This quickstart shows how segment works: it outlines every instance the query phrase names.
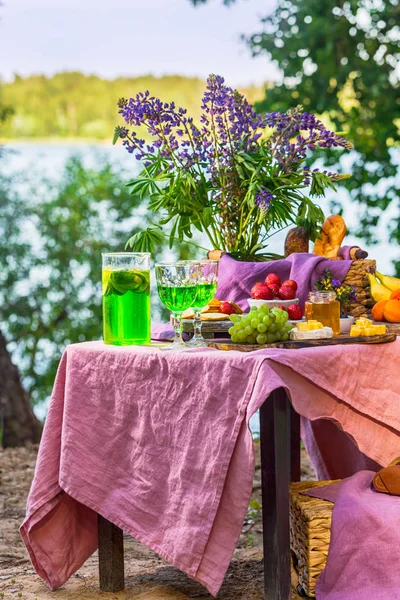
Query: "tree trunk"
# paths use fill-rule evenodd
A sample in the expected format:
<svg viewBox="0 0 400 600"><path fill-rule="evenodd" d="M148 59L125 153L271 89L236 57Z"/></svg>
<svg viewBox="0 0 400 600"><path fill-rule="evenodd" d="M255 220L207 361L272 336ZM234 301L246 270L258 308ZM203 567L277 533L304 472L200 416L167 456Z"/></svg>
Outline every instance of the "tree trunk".
<svg viewBox="0 0 400 600"><path fill-rule="evenodd" d="M17 367L12 363L10 355L7 350L5 338L0 331L0 443L2 442L3 447L10 447L21 446L28 442L38 443L40 439L42 429L42 425L34 414L29 401L28 395L22 386L19 373Z"/></svg>

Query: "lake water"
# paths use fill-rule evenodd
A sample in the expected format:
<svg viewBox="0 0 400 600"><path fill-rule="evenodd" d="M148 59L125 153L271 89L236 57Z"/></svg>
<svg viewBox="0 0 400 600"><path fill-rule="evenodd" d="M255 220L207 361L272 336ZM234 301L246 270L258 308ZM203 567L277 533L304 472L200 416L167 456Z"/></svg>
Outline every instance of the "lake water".
<svg viewBox="0 0 400 600"><path fill-rule="evenodd" d="M89 167L95 167L97 161L103 157L122 171L122 180L126 180L137 172L138 166L134 158L125 151L121 146L93 145L72 143L68 144L61 144L35 143L31 144L21 143L12 143L4 146L12 152L3 163L2 170L14 173L29 174L30 178L36 180L42 176L47 177L53 181L61 178L66 161L72 156L78 154L82 157L85 165ZM387 227L396 212L394 206L381 215L379 230L379 243L369 249L370 256L377 260L378 266L380 271L387 274L393 274L392 260L400 258L398 246L389 245L387 235ZM339 188L338 194L331 192L326 199L321 199L320 203L325 213L329 215L329 199L339 198L344 208L344 218L350 229L358 225L358 214L357 205L351 202L346 190ZM282 253L284 234L272 238L268 251ZM362 241L349 234L346 238L346 244L363 246ZM204 245L208 246L206 239Z"/></svg>
<svg viewBox="0 0 400 600"><path fill-rule="evenodd" d="M72 143L62 144L34 143L35 144L13 143L5 146L10 152L2 159L0 167L2 172L12 174L20 173L26 181L38 181L44 177L54 182L61 178L67 160L74 155L80 155L85 165L92 168L103 158L111 162L117 168L121 170L122 181L127 180L138 171L138 166L134 158L130 155L120 146L93 145ZM379 232L381 242L369 249L370 256L377 260L380 271L389 274L393 273L392 259L399 259L399 251L397 246L388 245L386 229L394 213L390 209L382 216ZM348 226L357 226L357 206L350 201L346 191L342 190L340 194L344 208L344 216ZM268 250L272 252L282 253L283 249L284 234L273 237ZM329 214L329 199L334 197L332 193L327 199L320 202L325 214ZM362 242L350 234L346 239L346 243L363 246ZM44 417L47 409L47 402L35 409L39 417ZM251 421L252 431L259 432L258 414ZM26 184L22 184L22 192ZM203 245L208 246L205 240Z"/></svg>

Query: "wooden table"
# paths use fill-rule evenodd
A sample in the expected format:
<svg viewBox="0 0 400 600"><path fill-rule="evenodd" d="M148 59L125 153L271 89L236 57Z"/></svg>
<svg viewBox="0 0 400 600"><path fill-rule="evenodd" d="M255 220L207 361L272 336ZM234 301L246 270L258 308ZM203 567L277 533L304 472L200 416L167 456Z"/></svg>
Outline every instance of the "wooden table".
<svg viewBox="0 0 400 600"><path fill-rule="evenodd" d="M263 536L264 560L264 600L290 600L291 596L289 511L289 481L300 481L300 417L293 409L284 388L277 388L269 397L260 408L260 433L261 457ZM122 530L99 515L98 520L99 542L99 568L100 590L115 593L124 589L124 563L123 534Z"/></svg>

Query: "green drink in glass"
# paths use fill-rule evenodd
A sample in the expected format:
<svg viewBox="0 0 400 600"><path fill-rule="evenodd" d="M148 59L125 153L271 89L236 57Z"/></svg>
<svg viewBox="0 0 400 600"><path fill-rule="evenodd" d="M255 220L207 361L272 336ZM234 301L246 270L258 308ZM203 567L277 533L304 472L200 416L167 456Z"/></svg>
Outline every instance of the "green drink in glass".
<svg viewBox="0 0 400 600"><path fill-rule="evenodd" d="M196 299L192 305L194 312L194 334L192 339L186 344L191 347L207 347L207 342L203 337L201 332L202 326L201 315L201 311L214 297L217 289L218 273L218 261L209 260L203 259L198 264L198 281Z"/></svg>
<svg viewBox="0 0 400 600"><path fill-rule="evenodd" d="M103 339L106 344L119 345L118 346L150 343L150 253L126 253L113 253L103 254L102 287L103 327Z"/></svg>
<svg viewBox="0 0 400 600"><path fill-rule="evenodd" d="M171 345L162 349L167 350L179 350L186 346L182 338L181 316L183 311L192 306L196 298L198 278L199 274L197 269L198 263L191 262L189 263L184 262L170 263L160 263L155 266L157 284L159 296L164 305L173 313L174 318L175 340Z"/></svg>

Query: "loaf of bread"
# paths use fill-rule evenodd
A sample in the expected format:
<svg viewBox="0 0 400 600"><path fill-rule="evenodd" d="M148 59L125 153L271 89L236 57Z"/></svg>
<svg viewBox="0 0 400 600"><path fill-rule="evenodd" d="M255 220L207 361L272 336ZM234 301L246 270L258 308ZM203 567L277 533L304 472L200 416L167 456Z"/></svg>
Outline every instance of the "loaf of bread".
<svg viewBox="0 0 400 600"><path fill-rule="evenodd" d="M340 247L346 234L347 230L346 225L343 219L340 215L332 215L326 219L323 225L321 233L321 237L316 239L313 252L318 255L331 259L341 259L338 255Z"/></svg>

